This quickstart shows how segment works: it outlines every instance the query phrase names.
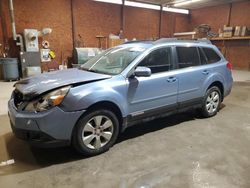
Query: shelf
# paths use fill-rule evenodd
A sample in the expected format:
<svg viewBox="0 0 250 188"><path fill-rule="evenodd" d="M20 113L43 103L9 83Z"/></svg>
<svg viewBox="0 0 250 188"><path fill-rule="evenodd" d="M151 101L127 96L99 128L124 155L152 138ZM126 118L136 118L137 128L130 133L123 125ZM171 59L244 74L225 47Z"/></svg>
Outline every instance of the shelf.
<svg viewBox="0 0 250 188"><path fill-rule="evenodd" d="M245 36L247 37L238 37L224 38L218 38L220 37L216 38L211 38L208 40L214 41L218 41L233 40L250 40L250 36Z"/></svg>

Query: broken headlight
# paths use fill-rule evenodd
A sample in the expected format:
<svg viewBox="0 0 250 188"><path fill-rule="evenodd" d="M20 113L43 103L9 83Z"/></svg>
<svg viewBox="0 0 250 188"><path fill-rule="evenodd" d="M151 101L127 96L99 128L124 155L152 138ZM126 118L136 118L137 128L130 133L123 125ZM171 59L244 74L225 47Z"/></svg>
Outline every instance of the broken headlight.
<svg viewBox="0 0 250 188"><path fill-rule="evenodd" d="M64 98L68 92L70 88L70 86L67 86L53 91L46 94L33 101L29 102L27 106L25 107L25 111L34 111L38 112L48 110L55 106L56 106L60 105Z"/></svg>

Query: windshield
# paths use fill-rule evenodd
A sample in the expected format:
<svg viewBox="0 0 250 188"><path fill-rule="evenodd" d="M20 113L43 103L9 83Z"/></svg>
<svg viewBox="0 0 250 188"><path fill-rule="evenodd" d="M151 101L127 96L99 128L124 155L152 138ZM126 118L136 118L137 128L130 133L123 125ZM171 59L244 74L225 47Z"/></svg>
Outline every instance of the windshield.
<svg viewBox="0 0 250 188"><path fill-rule="evenodd" d="M145 50L145 48L139 47L117 47L115 48L109 49L91 59L81 66L81 69L86 70L93 72L101 73L105 74L114 75L120 74L133 60Z"/></svg>

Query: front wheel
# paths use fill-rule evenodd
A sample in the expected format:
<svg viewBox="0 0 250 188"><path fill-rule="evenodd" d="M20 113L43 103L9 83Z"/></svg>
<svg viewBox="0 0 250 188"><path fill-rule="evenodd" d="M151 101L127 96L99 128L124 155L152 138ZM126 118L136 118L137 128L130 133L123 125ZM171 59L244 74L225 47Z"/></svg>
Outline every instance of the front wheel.
<svg viewBox="0 0 250 188"><path fill-rule="evenodd" d="M219 110L221 102L221 92L219 88L215 86L213 86L207 90L206 95L204 99L203 104L201 111L203 116L206 117L211 117L215 115L216 115Z"/></svg>
<svg viewBox="0 0 250 188"><path fill-rule="evenodd" d="M87 114L80 119L77 124L74 132L73 139L73 146L81 153L87 156L91 156L99 154L104 152L108 150L115 142L118 136L119 130L119 122L115 114L108 110L106 110L102 109L104 110L99 110L93 111Z"/></svg>

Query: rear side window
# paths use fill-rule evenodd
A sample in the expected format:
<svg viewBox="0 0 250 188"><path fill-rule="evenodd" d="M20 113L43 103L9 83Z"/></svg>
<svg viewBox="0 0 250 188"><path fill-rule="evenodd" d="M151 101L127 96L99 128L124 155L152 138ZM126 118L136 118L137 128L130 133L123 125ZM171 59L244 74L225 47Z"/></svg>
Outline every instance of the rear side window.
<svg viewBox="0 0 250 188"><path fill-rule="evenodd" d="M198 51L196 47L176 47L179 68L184 68L189 67L196 66L200 65L200 63Z"/></svg>
<svg viewBox="0 0 250 188"><path fill-rule="evenodd" d="M144 66L150 68L152 73L155 73L164 72L168 71L172 69L171 53L171 49L168 47L164 48L157 49L152 52L143 59L139 64L139 66Z"/></svg>
<svg viewBox="0 0 250 188"><path fill-rule="evenodd" d="M207 64L207 60L205 55L203 51L199 48L200 61L202 65L203 65Z"/></svg>
<svg viewBox="0 0 250 188"><path fill-rule="evenodd" d="M202 48L207 58L208 62L208 64L215 63L221 60L221 58L213 49L209 48Z"/></svg>

